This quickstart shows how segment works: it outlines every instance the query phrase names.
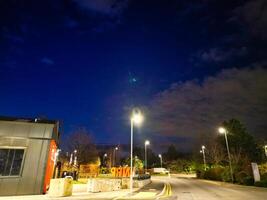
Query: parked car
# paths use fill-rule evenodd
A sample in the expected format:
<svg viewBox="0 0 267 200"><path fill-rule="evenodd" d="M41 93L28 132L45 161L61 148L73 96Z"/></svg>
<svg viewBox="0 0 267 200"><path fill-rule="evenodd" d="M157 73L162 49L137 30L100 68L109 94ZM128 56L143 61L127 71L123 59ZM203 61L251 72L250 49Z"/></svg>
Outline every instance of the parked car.
<svg viewBox="0 0 267 200"><path fill-rule="evenodd" d="M169 171L165 168L153 168L153 173L167 174L169 174Z"/></svg>

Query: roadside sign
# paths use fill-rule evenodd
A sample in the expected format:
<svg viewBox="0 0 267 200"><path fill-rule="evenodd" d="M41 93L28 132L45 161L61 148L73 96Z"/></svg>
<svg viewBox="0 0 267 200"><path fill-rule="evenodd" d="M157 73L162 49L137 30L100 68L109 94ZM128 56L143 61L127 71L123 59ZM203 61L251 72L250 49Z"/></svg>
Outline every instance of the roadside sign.
<svg viewBox="0 0 267 200"><path fill-rule="evenodd" d="M260 180L260 175L257 163L251 163L253 173L254 181L255 182L261 181Z"/></svg>

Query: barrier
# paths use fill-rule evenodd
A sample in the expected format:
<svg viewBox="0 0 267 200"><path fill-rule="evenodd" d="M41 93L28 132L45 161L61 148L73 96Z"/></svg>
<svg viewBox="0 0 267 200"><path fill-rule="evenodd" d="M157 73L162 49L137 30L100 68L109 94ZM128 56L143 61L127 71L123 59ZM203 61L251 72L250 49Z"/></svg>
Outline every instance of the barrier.
<svg viewBox="0 0 267 200"><path fill-rule="evenodd" d="M49 196L54 197L63 197L70 196L72 195L73 181L72 177L71 177L67 176L69 177L55 179L51 179L50 182L50 187L48 193Z"/></svg>

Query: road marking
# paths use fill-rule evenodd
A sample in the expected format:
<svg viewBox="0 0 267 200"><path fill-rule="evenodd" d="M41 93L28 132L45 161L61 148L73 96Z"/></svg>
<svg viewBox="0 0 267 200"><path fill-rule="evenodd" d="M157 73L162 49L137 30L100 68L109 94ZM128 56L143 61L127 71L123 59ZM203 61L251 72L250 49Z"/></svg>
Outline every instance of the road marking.
<svg viewBox="0 0 267 200"><path fill-rule="evenodd" d="M156 196L159 196L155 199L159 199L169 197L172 195L172 191L170 183L166 183L165 182L164 187L162 191L159 195Z"/></svg>

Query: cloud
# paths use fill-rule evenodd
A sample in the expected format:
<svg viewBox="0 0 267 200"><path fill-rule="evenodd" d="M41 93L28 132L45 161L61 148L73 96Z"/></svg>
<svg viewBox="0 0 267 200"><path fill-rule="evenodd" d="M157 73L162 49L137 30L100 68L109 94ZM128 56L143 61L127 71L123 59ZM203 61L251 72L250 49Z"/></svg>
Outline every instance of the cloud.
<svg viewBox="0 0 267 200"><path fill-rule="evenodd" d="M150 119L149 127L151 132L161 135L171 136L175 136L183 138L185 137L193 139L204 133L216 134L216 128L222 121L234 118L241 120L251 133L259 137L266 137L267 123L266 125L267 117L267 69L261 68L252 68L238 69L234 68L232 69L224 70L215 76L206 78L202 83L196 80L173 84L170 88L156 95L152 101L150 107L150 111L149 115Z"/></svg>
<svg viewBox="0 0 267 200"><path fill-rule="evenodd" d="M52 59L45 57L44 56L41 60L41 62L47 65L54 65L55 63Z"/></svg>
<svg viewBox="0 0 267 200"><path fill-rule="evenodd" d="M245 27L253 36L258 37L259 37L264 40L267 40L267 1L265 0L252 0L245 2L245 3L234 10L234 15L231 19L236 20L242 23Z"/></svg>
<svg viewBox="0 0 267 200"><path fill-rule="evenodd" d="M122 11L128 6L129 0L72 0L75 2L83 9L91 11L105 15L114 16L121 14Z"/></svg>
<svg viewBox="0 0 267 200"><path fill-rule="evenodd" d="M227 49L217 48L213 48L200 52L198 56L202 61L209 62L221 62L228 61L236 57L240 57L246 55L247 53L247 49L246 47L242 47L240 48L233 48Z"/></svg>

